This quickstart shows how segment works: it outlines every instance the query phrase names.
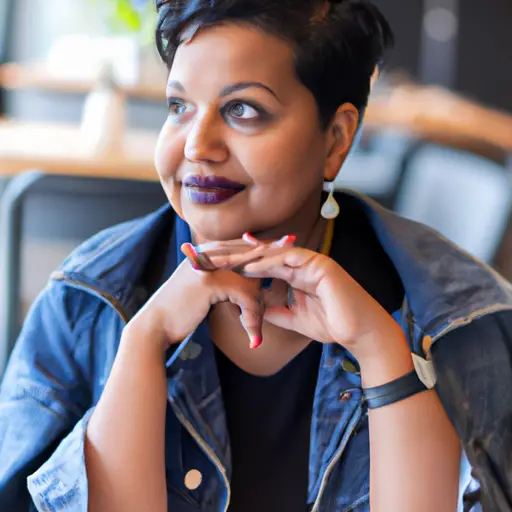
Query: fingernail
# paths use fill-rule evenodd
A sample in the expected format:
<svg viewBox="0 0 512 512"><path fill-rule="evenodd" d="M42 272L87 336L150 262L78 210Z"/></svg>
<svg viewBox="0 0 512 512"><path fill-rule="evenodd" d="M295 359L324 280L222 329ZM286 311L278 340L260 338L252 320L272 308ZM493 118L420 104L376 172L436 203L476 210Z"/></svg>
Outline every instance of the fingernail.
<svg viewBox="0 0 512 512"><path fill-rule="evenodd" d="M186 245L189 247L189 248L191 252L196 258L198 257L198 253L195 246L190 243Z"/></svg>
<svg viewBox="0 0 512 512"><path fill-rule="evenodd" d="M254 244L258 244L259 242L258 240L249 233L248 234L247 232L242 235L243 240L249 243Z"/></svg>
<svg viewBox="0 0 512 512"><path fill-rule="evenodd" d="M197 252L194 246L190 243L184 243L181 247L182 251L189 261L192 267L196 270L201 270L201 267L199 265L198 257Z"/></svg>
<svg viewBox="0 0 512 512"><path fill-rule="evenodd" d="M261 346L261 345L263 341L261 336L254 336L250 338L250 349L256 349Z"/></svg>
<svg viewBox="0 0 512 512"><path fill-rule="evenodd" d="M286 235L272 244L272 247L279 247L281 248L294 245L294 244L296 240L296 236L294 235Z"/></svg>
<svg viewBox="0 0 512 512"><path fill-rule="evenodd" d="M187 256L192 256L197 257L197 252L194 246L190 243L183 243L181 247L182 252Z"/></svg>

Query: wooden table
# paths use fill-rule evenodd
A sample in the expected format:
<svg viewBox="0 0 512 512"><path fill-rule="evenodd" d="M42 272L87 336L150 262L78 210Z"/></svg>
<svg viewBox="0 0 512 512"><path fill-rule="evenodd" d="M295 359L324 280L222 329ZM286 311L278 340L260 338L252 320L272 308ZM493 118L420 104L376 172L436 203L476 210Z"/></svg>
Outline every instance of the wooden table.
<svg viewBox="0 0 512 512"><path fill-rule="evenodd" d="M0 85L6 89L15 90L45 90L53 92L79 94L87 94L94 87L95 82L92 78L88 80L83 78L69 78L64 75L50 71L43 63L37 63L28 65L24 65L16 63L9 63L0 66ZM131 97L151 101L165 102L165 76L163 80L158 79L151 83L132 85L119 85L120 92L127 97Z"/></svg>
<svg viewBox="0 0 512 512"><path fill-rule="evenodd" d="M496 160L503 160L512 153L512 114L488 108L442 88L417 86L412 84L405 84L394 88L383 97L376 96L370 101L364 127L378 130L386 127L404 130L408 133L421 139L487 156Z"/></svg>
<svg viewBox="0 0 512 512"><path fill-rule="evenodd" d="M149 131L130 131L126 134L123 147L115 151L95 154L89 151L82 137L78 126L41 123L29 123L12 120L1 120L0 125L0 176L12 176L31 169L43 170L51 174L61 174L85 177L98 177L143 180L158 180L154 166L153 159L158 133Z"/></svg>

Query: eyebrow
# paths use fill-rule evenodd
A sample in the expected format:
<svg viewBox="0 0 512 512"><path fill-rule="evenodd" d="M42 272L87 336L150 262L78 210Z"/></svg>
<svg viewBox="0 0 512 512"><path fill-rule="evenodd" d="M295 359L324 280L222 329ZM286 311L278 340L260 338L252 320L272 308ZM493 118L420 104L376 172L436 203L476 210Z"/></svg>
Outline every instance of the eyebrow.
<svg viewBox="0 0 512 512"><path fill-rule="evenodd" d="M220 96L223 97L227 96L235 92L243 90L250 88L258 88L263 89L271 93L274 97L280 101L276 93L268 86L260 82L240 82L233 84L226 87L221 91ZM173 80L168 82L168 87L173 88L181 92L185 93L185 89L182 84L178 81Z"/></svg>
<svg viewBox="0 0 512 512"><path fill-rule="evenodd" d="M167 83L168 88L172 88L181 92L185 93L185 89L182 84L178 81L174 80L170 81Z"/></svg>

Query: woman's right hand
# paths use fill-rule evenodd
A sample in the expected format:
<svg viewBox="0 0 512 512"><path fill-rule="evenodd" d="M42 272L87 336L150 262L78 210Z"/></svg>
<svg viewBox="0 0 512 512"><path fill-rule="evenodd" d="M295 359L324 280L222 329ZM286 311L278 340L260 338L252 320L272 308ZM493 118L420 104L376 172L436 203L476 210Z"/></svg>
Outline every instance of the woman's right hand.
<svg viewBox="0 0 512 512"><path fill-rule="evenodd" d="M250 338L251 347L255 348L261 344L261 335L263 312L260 300L260 280L247 278L229 270L217 270L210 272L194 270L188 260L184 260L177 268L173 274L159 289L127 325L122 336L151 339L164 353L170 345L179 343L195 330L207 315L211 307L216 303L231 302L241 309L241 321Z"/></svg>

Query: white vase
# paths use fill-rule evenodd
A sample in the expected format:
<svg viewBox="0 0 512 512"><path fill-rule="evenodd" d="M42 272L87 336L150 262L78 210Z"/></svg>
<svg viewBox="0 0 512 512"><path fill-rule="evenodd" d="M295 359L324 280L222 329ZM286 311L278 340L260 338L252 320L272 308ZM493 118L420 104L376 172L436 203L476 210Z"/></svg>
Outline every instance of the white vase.
<svg viewBox="0 0 512 512"><path fill-rule="evenodd" d="M113 67L110 62L106 62L102 70L97 85L90 93L85 100L82 117L81 129L82 143L85 150L90 153L115 153L122 150L126 126L126 112L124 95L120 91L114 77Z"/></svg>

